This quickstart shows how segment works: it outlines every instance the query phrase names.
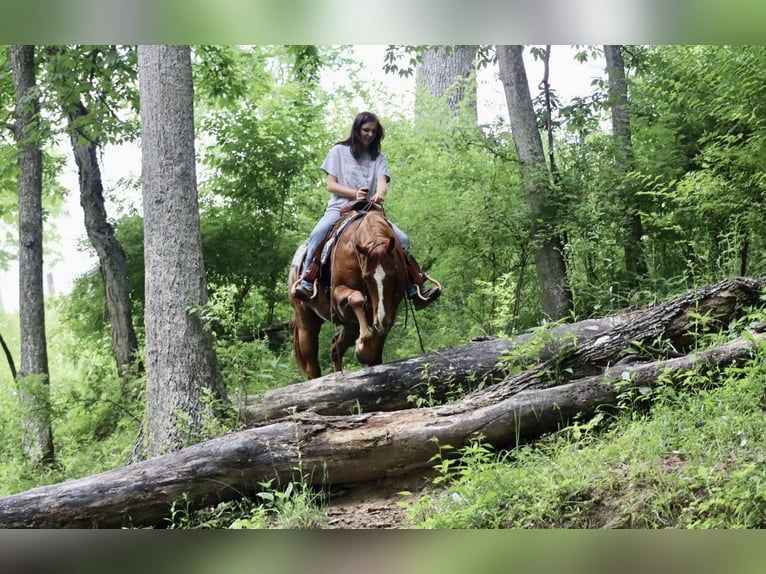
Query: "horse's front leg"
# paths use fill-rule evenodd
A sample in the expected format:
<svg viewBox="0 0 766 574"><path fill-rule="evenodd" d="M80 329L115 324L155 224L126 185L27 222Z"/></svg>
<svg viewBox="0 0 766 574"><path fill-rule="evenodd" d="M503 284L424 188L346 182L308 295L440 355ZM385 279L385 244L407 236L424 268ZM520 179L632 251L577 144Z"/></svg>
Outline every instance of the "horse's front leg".
<svg viewBox="0 0 766 574"><path fill-rule="evenodd" d="M365 298L362 293L344 286L335 287L334 295L337 308L343 315L345 319L349 319L352 313L356 317L359 330L355 345L356 358L365 365L375 364L376 359L380 354L377 349L377 338L368 319L365 307ZM348 344L350 345L350 338Z"/></svg>
<svg viewBox="0 0 766 574"><path fill-rule="evenodd" d="M343 357L348 348L353 344L359 333L357 323L346 323L341 330L333 337L331 347L331 354L334 370L337 372L342 371L342 365Z"/></svg>
<svg viewBox="0 0 766 574"><path fill-rule="evenodd" d="M351 319L352 312L358 323L361 336L369 334L372 330L366 315L365 308L365 297L361 292L345 286L336 286L334 290L333 295L336 307L341 314L344 322Z"/></svg>

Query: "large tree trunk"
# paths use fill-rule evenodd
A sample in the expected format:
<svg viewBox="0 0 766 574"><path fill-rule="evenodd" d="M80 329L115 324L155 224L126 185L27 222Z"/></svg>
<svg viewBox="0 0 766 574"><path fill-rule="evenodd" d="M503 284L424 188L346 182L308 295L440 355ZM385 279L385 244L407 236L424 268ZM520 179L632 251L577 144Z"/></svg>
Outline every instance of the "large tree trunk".
<svg viewBox="0 0 766 574"><path fill-rule="evenodd" d="M446 101L452 114L458 113L461 104L467 100L476 119L477 117L476 88L476 80L471 75L474 70L477 46L439 46L431 47L422 54L422 62L417 66L415 75L416 81L416 87L426 89L430 95L436 98L440 98L446 95ZM423 103L416 99L416 118L423 112Z"/></svg>
<svg viewBox="0 0 766 574"><path fill-rule="evenodd" d="M529 88L523 57L523 46L513 45L497 45L497 52L499 73L505 92L514 143L520 160L522 180L531 219L531 233L535 243L535 260L544 314L552 319L557 320L568 316L571 308L571 295L567 280L562 240L555 228L555 211L551 199L551 177L546 161Z"/></svg>
<svg viewBox="0 0 766 574"><path fill-rule="evenodd" d="M132 320L132 308L129 293L129 287L125 254L114 234L114 229L107 219L104 202L102 180L97 156L98 141L88 138L81 127L74 127L89 115L85 107L79 100L73 104L67 114L73 151L79 172L80 202L83 209L85 225L88 236L98 255L111 329L112 343L118 370L123 380L126 380L131 372L131 367L137 360L138 341Z"/></svg>
<svg viewBox="0 0 766 574"><path fill-rule="evenodd" d="M474 392L461 401L462 408L473 409L490 405L526 390L542 390L563 385L575 378L596 376L612 365L640 360L650 360L658 355L667 356L680 355L690 350L699 334L722 331L736 317L743 306L758 304L766 283L766 277L758 279L736 278L700 288L660 305L648 307L631 321L600 336L589 339L578 345L566 347L554 356L491 387ZM652 348L656 341L663 341L666 346L662 348Z"/></svg>
<svg viewBox="0 0 766 574"><path fill-rule="evenodd" d="M639 278L645 276L648 270L642 246L643 228L635 192L626 182L626 175L635 169L635 162L632 144L627 81L621 45L604 45L608 83L609 102L611 109L613 136L616 144L616 164L618 181L622 181L622 196L625 209L624 234L624 250L625 268L629 275L630 285L635 286Z"/></svg>
<svg viewBox="0 0 766 574"><path fill-rule="evenodd" d="M200 440L204 430L204 417L214 415L202 405L205 389L209 390L213 399L226 400L210 333L203 323L202 308L207 301L204 265L202 257L194 143L193 90L190 50L188 46L140 46L138 50L142 137L142 174L146 283L146 409L143 434L134 453L134 459L156 456Z"/></svg>
<svg viewBox="0 0 766 574"><path fill-rule="evenodd" d="M39 103L36 94L36 82L34 45L15 45L10 48L17 104L15 134L20 151L18 160L20 171L18 178L19 220L19 307L21 342L21 362L17 380L22 413L23 446L26 456L34 463L53 460L54 454L51 424L49 374L45 321L43 275L42 154L40 146L40 132Z"/></svg>
<svg viewBox="0 0 766 574"><path fill-rule="evenodd" d="M168 519L173 502L181 501L193 508L256 493L261 482L274 479L277 485L300 479L321 486L361 482L426 470L441 444L458 448L477 438L498 448L508 448L566 426L576 416L588 416L601 406L614 405L626 386L645 387L701 365L722 367L748 357L755 346L766 338L757 333L748 339L742 338L700 353L649 364L618 365L601 374L547 389L524 390L478 407L457 403L438 407L337 417L302 414L269 425L234 433L147 461L91 477L32 490L0 499L0 527L74 528L160 525Z"/></svg>

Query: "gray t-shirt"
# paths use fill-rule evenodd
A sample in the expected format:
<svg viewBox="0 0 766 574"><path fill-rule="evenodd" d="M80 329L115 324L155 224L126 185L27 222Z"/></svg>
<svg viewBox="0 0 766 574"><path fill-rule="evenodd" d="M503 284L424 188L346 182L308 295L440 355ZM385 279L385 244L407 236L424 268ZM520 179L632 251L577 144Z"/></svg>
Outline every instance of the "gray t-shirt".
<svg viewBox="0 0 766 574"><path fill-rule="evenodd" d="M359 160L353 157L350 146L342 144L336 144L330 151L320 167L324 172L335 177L341 185L356 190L365 187L369 188L368 198L372 198L376 191L377 177L382 174L390 181L388 170L387 160L384 154L380 153L375 160L371 159L368 152L364 152ZM350 199L332 194L326 208L339 208Z"/></svg>

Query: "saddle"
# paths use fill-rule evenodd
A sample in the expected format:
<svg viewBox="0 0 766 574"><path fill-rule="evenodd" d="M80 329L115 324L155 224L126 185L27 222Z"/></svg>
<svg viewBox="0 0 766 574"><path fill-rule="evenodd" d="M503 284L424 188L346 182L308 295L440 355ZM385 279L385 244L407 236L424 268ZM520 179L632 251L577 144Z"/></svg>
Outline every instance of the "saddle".
<svg viewBox="0 0 766 574"><path fill-rule="evenodd" d="M319 277L323 275L323 270L329 261L330 256L333 247L338 239L346 229L350 223L365 215L368 211L378 210L382 211L382 207L376 203L364 200L359 201L348 202L340 209L340 218L318 246L314 254L308 271L304 278L312 283Z"/></svg>

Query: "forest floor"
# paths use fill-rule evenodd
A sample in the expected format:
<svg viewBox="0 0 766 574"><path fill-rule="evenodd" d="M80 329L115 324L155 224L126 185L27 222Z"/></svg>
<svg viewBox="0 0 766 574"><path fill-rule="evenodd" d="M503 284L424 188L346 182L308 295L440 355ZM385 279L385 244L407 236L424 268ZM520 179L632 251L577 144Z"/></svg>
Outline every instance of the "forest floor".
<svg viewBox="0 0 766 574"><path fill-rule="evenodd" d="M419 499L424 494L434 491L433 477L427 476L427 471L420 471L409 475L377 480L359 484L338 486L330 491L326 509L327 519L323 529L405 529L411 527L407 520L407 510L400 505L404 504L408 507ZM401 493L409 491L410 495Z"/></svg>

